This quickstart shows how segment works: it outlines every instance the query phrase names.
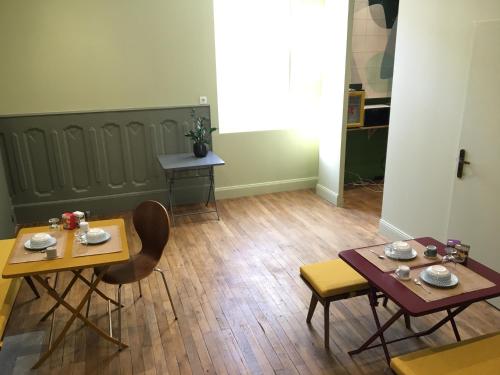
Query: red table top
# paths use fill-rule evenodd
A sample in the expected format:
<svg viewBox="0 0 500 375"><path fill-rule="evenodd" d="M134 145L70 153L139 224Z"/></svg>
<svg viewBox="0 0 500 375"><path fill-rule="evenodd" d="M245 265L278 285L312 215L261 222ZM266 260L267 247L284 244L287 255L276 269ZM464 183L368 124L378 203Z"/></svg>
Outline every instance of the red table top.
<svg viewBox="0 0 500 375"><path fill-rule="evenodd" d="M500 274L497 272L470 258L468 260L467 267L482 276L494 283L494 287L469 292L435 301L426 302L397 280L391 276L391 272L383 272L355 251L359 249L352 249L340 252L338 256L347 263L368 280L371 285L388 296L392 301L398 305L406 312L413 316L420 316L455 307L495 297L500 296ZM425 246L432 244L436 246L440 255L445 255L445 245L434 239L429 237L423 237L414 239Z"/></svg>

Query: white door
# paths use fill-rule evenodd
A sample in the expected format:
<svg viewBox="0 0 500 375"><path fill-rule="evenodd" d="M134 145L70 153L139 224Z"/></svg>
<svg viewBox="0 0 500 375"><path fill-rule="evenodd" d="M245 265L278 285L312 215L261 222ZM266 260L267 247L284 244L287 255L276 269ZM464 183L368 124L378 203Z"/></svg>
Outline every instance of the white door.
<svg viewBox="0 0 500 375"><path fill-rule="evenodd" d="M471 257L500 272L500 46L500 19L491 21L479 22L475 24L475 32L468 81L468 87L463 118L462 131L459 148L465 150L466 159L471 165L465 165L462 179L456 178L453 191L448 234L450 238L457 238L471 245ZM500 297L489 301L500 309ZM457 149L457 163L459 151Z"/></svg>

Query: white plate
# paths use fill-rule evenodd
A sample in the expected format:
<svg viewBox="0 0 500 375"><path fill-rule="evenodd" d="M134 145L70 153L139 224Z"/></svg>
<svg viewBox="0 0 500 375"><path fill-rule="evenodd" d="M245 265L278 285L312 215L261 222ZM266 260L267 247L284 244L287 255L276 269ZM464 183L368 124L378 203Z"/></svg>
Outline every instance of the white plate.
<svg viewBox="0 0 500 375"><path fill-rule="evenodd" d="M105 232L105 236L102 240L92 241L87 238L87 243L91 245L94 245L103 243L107 241L111 238L111 235L107 232Z"/></svg>
<svg viewBox="0 0 500 375"><path fill-rule="evenodd" d="M389 245L384 248L384 252L387 257L391 259L398 260L411 260L417 257L417 252L416 250L412 248L411 251L411 255L407 256L399 257L401 256L393 256L394 252L393 254L392 247Z"/></svg>
<svg viewBox="0 0 500 375"><path fill-rule="evenodd" d="M50 237L48 244L41 246L32 246L31 244L31 240L26 241L24 245L25 248L29 250L43 250L47 248L48 247L55 245L57 242L56 238L52 237Z"/></svg>
<svg viewBox="0 0 500 375"><path fill-rule="evenodd" d="M439 282L433 279L428 277L426 272L424 269L420 274L420 278L426 283L428 284L436 287L447 288L456 286L458 283L458 278L455 274L451 273L451 279L445 282Z"/></svg>

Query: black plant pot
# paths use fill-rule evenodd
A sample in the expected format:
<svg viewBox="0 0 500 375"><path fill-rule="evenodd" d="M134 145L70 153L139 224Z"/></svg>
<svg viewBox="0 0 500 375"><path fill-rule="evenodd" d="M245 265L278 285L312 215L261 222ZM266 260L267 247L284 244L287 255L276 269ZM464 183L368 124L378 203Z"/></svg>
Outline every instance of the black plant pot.
<svg viewBox="0 0 500 375"><path fill-rule="evenodd" d="M193 151L195 156L199 158L204 157L206 156L208 152L207 145L203 143L194 143L193 146Z"/></svg>

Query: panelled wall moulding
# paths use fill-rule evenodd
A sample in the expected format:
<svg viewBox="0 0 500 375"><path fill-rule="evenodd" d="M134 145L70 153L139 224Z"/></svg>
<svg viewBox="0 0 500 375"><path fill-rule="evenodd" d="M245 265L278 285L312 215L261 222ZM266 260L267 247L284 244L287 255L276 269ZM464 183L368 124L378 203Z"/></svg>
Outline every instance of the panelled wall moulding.
<svg viewBox="0 0 500 375"><path fill-rule="evenodd" d="M183 135L191 125L191 110L195 107L197 115L210 118L210 108L206 106L194 107L162 108L114 111L31 115L0 117L0 145L13 205L19 222L44 220L50 215L60 214L57 210L90 209L97 213L111 213L118 207L123 210L132 208L140 199L164 199L166 188L165 177L155 157L162 153L192 152L191 142ZM188 199L179 194L180 201Z"/></svg>

